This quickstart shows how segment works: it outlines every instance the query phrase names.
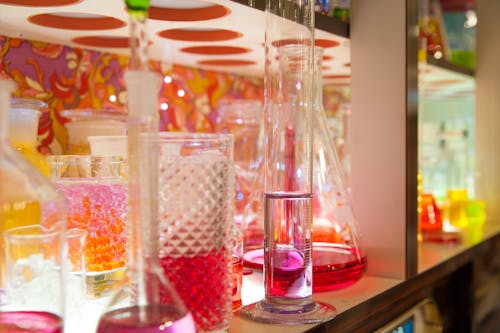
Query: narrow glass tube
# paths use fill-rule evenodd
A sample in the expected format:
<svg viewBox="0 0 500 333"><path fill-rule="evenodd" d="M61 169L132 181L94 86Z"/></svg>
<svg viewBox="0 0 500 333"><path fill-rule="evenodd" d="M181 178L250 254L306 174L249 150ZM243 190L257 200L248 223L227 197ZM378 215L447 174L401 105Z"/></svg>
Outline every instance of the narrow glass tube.
<svg viewBox="0 0 500 333"><path fill-rule="evenodd" d="M291 324L317 323L331 319L336 315L335 307L312 300L312 149L312 97L314 26L314 1L290 1L267 1L265 90L264 171L265 214L264 269L265 299L242 308L242 314L254 320L268 323Z"/></svg>

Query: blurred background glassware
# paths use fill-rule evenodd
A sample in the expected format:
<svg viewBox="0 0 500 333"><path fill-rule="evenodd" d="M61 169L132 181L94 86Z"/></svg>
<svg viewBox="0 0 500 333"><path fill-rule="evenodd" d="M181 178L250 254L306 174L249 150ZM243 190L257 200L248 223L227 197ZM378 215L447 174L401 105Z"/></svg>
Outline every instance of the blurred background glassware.
<svg viewBox="0 0 500 333"><path fill-rule="evenodd" d="M46 176L49 176L49 169L46 157L37 150L37 138L40 114L42 109L47 108L47 104L40 100L25 98L11 98L9 118L9 130L11 143L23 156Z"/></svg>
<svg viewBox="0 0 500 333"><path fill-rule="evenodd" d="M165 273L193 316L198 332L223 332L227 329L232 316L233 266L232 253L234 229L233 203L234 197L234 167L232 159L233 139L231 134L215 133L178 133L167 132L159 134L159 147L160 183L159 200L160 222L160 263Z"/></svg>
<svg viewBox="0 0 500 333"><path fill-rule="evenodd" d="M10 229L4 232L6 267L6 289L7 303L1 307L0 318L0 332L28 332L59 333L63 332L64 319L64 291L63 287L64 271L64 238L65 232L64 224L61 223L50 228L45 228L39 225L24 226Z"/></svg>
<svg viewBox="0 0 500 333"><path fill-rule="evenodd" d="M59 194L50 180L31 164L11 145L9 133L8 119L11 93L15 88L14 82L0 79L0 233L15 227L37 224L49 228L59 223L66 223L66 211L64 197ZM5 286L5 262L3 237L0 237L0 304L4 303L3 290Z"/></svg>
<svg viewBox="0 0 500 333"><path fill-rule="evenodd" d="M68 228L79 228L88 231L85 249L87 284L87 291L90 296L97 297L107 295L117 284L122 277L125 268L127 235L126 225L127 213L127 166L121 156L64 155L53 155L48 157L51 173L51 178L59 191L66 199L67 206Z"/></svg>
<svg viewBox="0 0 500 333"><path fill-rule="evenodd" d="M235 217L235 222L240 226L245 209L249 202L249 198L251 193L251 186L257 175L257 170L262 162L263 124L262 103L257 100L248 100L237 99L233 100L224 100L220 102L217 111L217 117L215 123L215 132L222 133L229 133L233 134L234 140L234 155L233 159L235 164L236 176Z"/></svg>
<svg viewBox="0 0 500 333"><path fill-rule="evenodd" d="M89 109L79 109L63 110L61 113L62 116L71 120L64 125L68 131L68 143L64 153L68 155L85 155L90 154L90 146L88 140L88 136L120 136L126 134L126 124L127 114L119 111L106 110L102 110L87 108Z"/></svg>
<svg viewBox="0 0 500 333"><path fill-rule="evenodd" d="M107 136L89 136L88 139L90 146L90 154L96 156L122 156L126 162L128 156L127 149L127 136L124 135L118 136L105 135Z"/></svg>

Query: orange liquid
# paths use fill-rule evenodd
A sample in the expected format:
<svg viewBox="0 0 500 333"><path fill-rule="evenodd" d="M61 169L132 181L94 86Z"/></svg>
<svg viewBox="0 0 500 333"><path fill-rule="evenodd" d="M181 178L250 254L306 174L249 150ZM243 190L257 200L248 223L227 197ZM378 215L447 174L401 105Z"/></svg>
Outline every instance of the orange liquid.
<svg viewBox="0 0 500 333"><path fill-rule="evenodd" d="M15 202L1 204L0 209L0 234L7 230L17 227L31 225L40 223L41 217L41 211L39 201L17 201ZM5 244L4 243L3 237L0 237L0 288L5 288L5 281L6 263L4 251Z"/></svg>

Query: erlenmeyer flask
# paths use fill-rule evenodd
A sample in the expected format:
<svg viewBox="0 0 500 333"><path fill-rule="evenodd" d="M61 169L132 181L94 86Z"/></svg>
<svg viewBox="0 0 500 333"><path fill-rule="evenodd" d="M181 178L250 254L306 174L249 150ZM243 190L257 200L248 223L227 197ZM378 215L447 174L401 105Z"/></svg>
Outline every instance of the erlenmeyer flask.
<svg viewBox="0 0 500 333"><path fill-rule="evenodd" d="M315 51L314 98L313 105L314 110L313 153L313 286L315 291L320 291L336 289L352 284L362 276L366 269L367 259L361 248L356 228L356 222L350 202L349 194L345 185L342 165L339 159L328 129L326 116L323 105L323 90L321 73L323 50L316 46Z"/></svg>
<svg viewBox="0 0 500 333"><path fill-rule="evenodd" d="M0 80L0 234L7 230L17 227L32 225L38 225L50 231L57 229L64 231L66 219L65 200L56 190L52 183L10 145L8 124L10 95L15 87L14 82ZM4 253L4 239L0 236L0 305L10 302L4 296L6 264ZM62 315L62 311L57 315Z"/></svg>

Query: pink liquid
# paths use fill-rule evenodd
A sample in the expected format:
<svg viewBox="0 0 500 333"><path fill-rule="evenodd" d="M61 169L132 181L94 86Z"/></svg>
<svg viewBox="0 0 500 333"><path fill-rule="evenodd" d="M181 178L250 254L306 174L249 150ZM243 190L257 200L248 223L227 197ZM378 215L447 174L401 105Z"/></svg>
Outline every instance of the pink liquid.
<svg viewBox="0 0 500 333"><path fill-rule="evenodd" d="M272 296L277 297L290 297L301 298L307 295L303 295L304 289L305 285L308 291L307 285L311 286L311 281L307 281L306 276L306 268L304 264L303 256L304 255L296 251L290 250L277 249L270 255L273 257L272 264L266 272L266 286Z"/></svg>
<svg viewBox="0 0 500 333"><path fill-rule="evenodd" d="M62 318L54 314L46 312L24 311L20 311L18 312L0 312L0 332L17 333L62 333L63 322Z"/></svg>
<svg viewBox="0 0 500 333"><path fill-rule="evenodd" d="M231 254L224 248L210 251L205 255L197 255L193 257L181 257L177 258L167 257L160 258L160 263L173 286L180 296L191 313L194 319L198 330L203 331L213 331L226 329L232 316L232 282L233 276L231 267L232 263ZM168 295L161 295L161 299L167 299Z"/></svg>
<svg viewBox="0 0 500 333"><path fill-rule="evenodd" d="M136 306L115 310L105 313L101 318L97 329L97 333L192 333L196 332L193 320L190 313L185 313L173 307L167 305L142 307Z"/></svg>
<svg viewBox="0 0 500 333"><path fill-rule="evenodd" d="M266 198L266 228L273 241L268 244L269 248L265 273L266 293L268 297L304 298L312 296L312 272L310 235L309 231L311 220L311 214L312 195L307 193L267 193Z"/></svg>
<svg viewBox="0 0 500 333"><path fill-rule="evenodd" d="M326 243L313 243L313 291L325 291L343 288L350 285L359 280L366 270L367 261L366 257L362 251L355 248Z"/></svg>
<svg viewBox="0 0 500 333"><path fill-rule="evenodd" d="M337 244L319 243L314 243L312 259L313 263L313 291L315 292L339 289L346 287L354 283L361 278L366 270L367 264L367 258L361 251L351 247L341 246ZM243 256L244 260L244 265L253 269L262 269L264 258L264 254L263 249L248 252ZM279 268L277 274L283 274Z"/></svg>

